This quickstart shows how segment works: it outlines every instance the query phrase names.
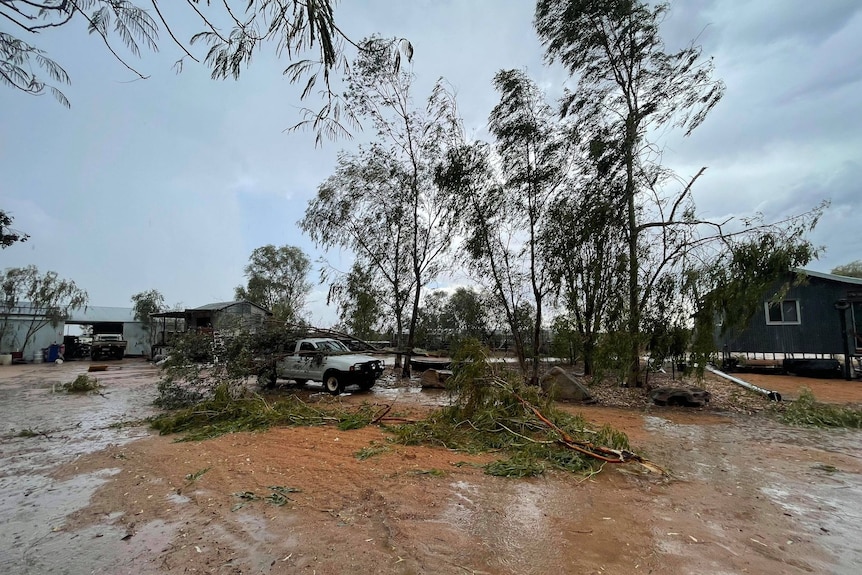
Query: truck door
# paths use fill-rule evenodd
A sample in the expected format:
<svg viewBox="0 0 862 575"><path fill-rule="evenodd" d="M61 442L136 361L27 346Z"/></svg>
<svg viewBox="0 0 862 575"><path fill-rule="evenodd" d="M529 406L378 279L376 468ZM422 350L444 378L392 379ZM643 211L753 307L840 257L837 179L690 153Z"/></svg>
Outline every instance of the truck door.
<svg viewBox="0 0 862 575"><path fill-rule="evenodd" d="M323 359L317 345L312 342L305 341L300 343L298 361L297 365L298 377L318 381L322 381L323 365Z"/></svg>

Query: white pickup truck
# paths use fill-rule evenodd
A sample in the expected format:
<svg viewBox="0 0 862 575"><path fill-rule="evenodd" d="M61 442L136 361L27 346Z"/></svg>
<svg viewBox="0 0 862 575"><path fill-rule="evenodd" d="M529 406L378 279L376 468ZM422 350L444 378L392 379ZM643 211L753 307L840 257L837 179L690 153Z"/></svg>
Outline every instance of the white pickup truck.
<svg viewBox="0 0 862 575"><path fill-rule="evenodd" d="M369 390L384 371L384 360L353 352L347 346L335 339L323 338L306 338L292 342L288 342L284 354L260 371L259 376L261 383L268 387L273 387L278 379L292 379L301 385L309 381L320 381L329 393L337 395L343 392L347 386L356 384L360 390Z"/></svg>

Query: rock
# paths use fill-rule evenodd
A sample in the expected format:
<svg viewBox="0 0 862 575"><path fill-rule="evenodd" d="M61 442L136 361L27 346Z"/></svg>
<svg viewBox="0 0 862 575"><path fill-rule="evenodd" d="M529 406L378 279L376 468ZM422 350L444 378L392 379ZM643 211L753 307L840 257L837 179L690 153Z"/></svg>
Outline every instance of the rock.
<svg viewBox="0 0 862 575"><path fill-rule="evenodd" d="M539 383L544 392L556 399L579 401L594 401L588 389L560 367L553 367L541 377Z"/></svg>
<svg viewBox="0 0 862 575"><path fill-rule="evenodd" d="M701 407L710 401L711 395L709 392L703 389L690 387L668 387L657 388L650 392L650 397L656 405L665 406Z"/></svg>
<svg viewBox="0 0 862 575"><path fill-rule="evenodd" d="M452 375L452 371L448 370L427 369L422 373L421 380L421 387L424 389L445 389L445 383Z"/></svg>

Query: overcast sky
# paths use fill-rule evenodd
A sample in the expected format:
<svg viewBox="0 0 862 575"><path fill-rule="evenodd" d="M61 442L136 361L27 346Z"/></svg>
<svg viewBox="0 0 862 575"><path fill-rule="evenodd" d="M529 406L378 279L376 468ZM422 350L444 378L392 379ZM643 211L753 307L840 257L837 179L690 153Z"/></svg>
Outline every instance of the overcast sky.
<svg viewBox="0 0 862 575"><path fill-rule="evenodd" d="M314 259L325 256L333 266L348 269L349 255L318 252L296 226L316 188L334 169L336 153L357 143L339 140L315 149L312 134L283 132L300 119L298 93L280 74L287 63L264 50L238 81L212 81L206 69L191 62L179 76L170 69L180 53L163 32L159 51L132 62L151 78L138 81L108 54L97 37L87 36L80 26L66 27L31 39L68 70L73 84L63 90L73 105L70 111L48 97L33 98L0 86L0 207L14 215L16 228L31 235L29 242L0 251L0 267L34 265L73 280L89 292L91 305L128 306L131 294L155 287L170 303L191 307L232 298L251 250L266 243L300 245ZM699 211L712 219L761 211L770 219L810 209L825 198L833 202L811 239L826 251L809 269L824 272L862 256L862 4L856 0L679 0L662 28L668 46L677 48L696 37L727 86L726 96L691 138L667 137L664 159L685 178L707 167L694 192ZM532 27L534 3L524 0L344 0L335 12L339 24L354 39L373 33L410 38L419 99L441 75L457 89L459 108L471 136L481 136L497 96L490 81L500 68L523 68L554 97L569 80L561 69L544 67L541 47ZM318 287L309 302L311 320L321 326L334 322L336 311L325 309L325 287ZM201 29L181 3L166 3L182 39Z"/></svg>

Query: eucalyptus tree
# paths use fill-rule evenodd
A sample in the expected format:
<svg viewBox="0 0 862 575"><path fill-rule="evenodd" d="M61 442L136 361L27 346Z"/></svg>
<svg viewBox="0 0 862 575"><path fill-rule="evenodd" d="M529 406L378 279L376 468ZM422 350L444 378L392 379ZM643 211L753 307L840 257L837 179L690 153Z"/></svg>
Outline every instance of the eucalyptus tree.
<svg viewBox="0 0 862 575"><path fill-rule="evenodd" d="M320 137L348 134L340 116L344 110L340 97L331 85L331 76L348 71L347 53L351 50L362 50L362 46L346 36L335 22L335 0L190 0L169 2L128 0L0 0L0 20L6 23L8 31L0 31L0 82L30 95L50 93L65 106L71 105L58 86L71 83L64 68L36 45L35 39L57 33L59 28L78 28L98 37L115 60L138 80L150 77L134 66L129 56L140 57L142 50L159 51L160 30L166 33L182 55L175 65L177 72L189 61L209 66L213 79L239 78L243 68L251 63L254 53L267 46L273 46L276 55L292 62L283 72L291 82L303 85L302 100L320 89L324 103L318 111L304 110L305 121L299 124L311 126ZM200 29L187 40L179 39L177 30L190 18ZM390 44L403 52L409 60L414 49L405 39L391 39ZM198 44L207 46L206 53L194 55Z"/></svg>
<svg viewBox="0 0 862 575"><path fill-rule="evenodd" d="M406 207L403 202L392 200L402 197L407 177L397 159L378 143L351 154L340 152L335 173L318 187L317 195L310 201L299 225L318 246L349 248L357 258L352 267L362 269L361 275L370 284L378 284L383 306L394 320L395 347L402 348L406 308L415 283L409 267L410 233ZM350 280L331 268L325 268L321 276L322 281L330 283L330 298L344 306L348 295L343 286ZM395 359L400 364L400 355Z"/></svg>
<svg viewBox="0 0 862 575"><path fill-rule="evenodd" d="M702 123L724 94L725 84L713 78L713 60L703 58L701 48L693 44L676 51L667 51L660 35L660 25L668 9L667 2L652 3L639 0L538 0L534 24L545 47L548 62L561 62L578 81L575 89L564 94L561 110L564 117L571 117L577 126L583 155L599 157L597 174L606 182L613 182L614 194L607 197L611 214L619 210L625 243L626 298L621 306L626 326L627 381L637 382L640 351L651 337L678 331L703 304L706 286L717 285L720 266L739 251L739 246L762 243L764 238L781 238L784 243L764 242L777 249L777 260L787 259L781 253L794 253L793 261L804 262L816 255L816 249L804 237L813 228L828 203L824 203L807 212L768 224L760 217L714 221L698 217L692 189L706 168L685 181L661 164L654 135L678 127L686 137ZM757 259L745 258L736 263L753 266L743 277L751 287L777 279L775 269L760 267Z"/></svg>
<svg viewBox="0 0 862 575"><path fill-rule="evenodd" d="M442 327L457 338L472 338L482 341L487 340L491 332L490 323L490 312L487 294L481 293L470 287L457 287L442 307Z"/></svg>
<svg viewBox="0 0 862 575"><path fill-rule="evenodd" d="M450 208L434 182L433 169L460 134L460 124L454 98L442 80L436 82L422 109L414 106L413 91L414 75L399 66L400 54L396 45L373 38L362 43L367 48L359 52L346 78L345 105L354 117L368 122L375 130L374 143L354 154L340 154L336 173L321 184L316 198L311 201L300 225L318 245L347 247L380 271L387 270L393 311L401 310L403 293L409 293L408 334L404 374L409 375L409 353L414 344L416 325L423 287L440 274L450 243L449 222Z"/></svg>
<svg viewBox="0 0 862 575"><path fill-rule="evenodd" d="M529 371L525 340L530 327L522 324L523 315L518 313L518 308L524 301L527 278L519 263L518 254L520 250L512 245L521 229L513 224L514 217L512 204L509 200L495 168L493 152L488 144L476 142L450 149L445 162L437 166L436 181L449 195L456 218L456 230L463 239L458 249L460 258L472 277L492 294L493 309L503 316L505 325L512 334L515 354L521 371L525 376Z"/></svg>
<svg viewBox="0 0 862 575"><path fill-rule="evenodd" d="M149 331L151 324L151 314L162 312L167 310L164 297L159 290L151 289L132 295L131 300L133 307L134 318L141 323L144 328Z"/></svg>
<svg viewBox="0 0 862 575"><path fill-rule="evenodd" d="M460 231L466 238L463 251L475 278L483 283L494 294L495 304L503 311L512 334L520 367L525 375L537 379L545 300L551 289L541 238L552 202L565 188L572 165L570 140L565 124L561 123L537 86L522 70L502 70L495 75L494 85L501 98L490 114L489 129L494 138L492 146L464 146L452 153L438 172L438 179L450 194ZM534 310L529 314L519 312L526 303ZM532 365L528 365L527 357L533 358Z"/></svg>
<svg viewBox="0 0 862 575"><path fill-rule="evenodd" d="M340 276L330 286L327 303L335 302L338 306L340 322L348 332L358 338L366 340L373 339L380 330L385 327L383 323L383 290L377 285L374 270L364 265L358 260L353 263L349 272Z"/></svg>
<svg viewBox="0 0 862 575"><path fill-rule="evenodd" d="M286 245L277 247L269 244L253 250L248 263L244 269L247 280L246 285L235 288L235 297L253 302L270 310L276 320L289 323L301 323L306 299L311 287L308 277L311 268L311 264L306 254L298 247Z"/></svg>
<svg viewBox="0 0 862 575"><path fill-rule="evenodd" d="M629 344L630 380L636 379L641 341L641 310L659 273L654 269L642 274L644 255L655 242L646 235L656 230L664 239L676 235L679 226L690 226L695 222L690 203L691 182L678 192L669 192L662 188L668 173L655 162L654 148L648 140L649 132L669 125L682 128L687 136L700 125L724 94L724 83L713 79L713 61L702 59L700 47L693 45L674 52L666 51L658 28L669 6L665 3L651 4L637 0L538 0L534 21L549 62L560 61L578 81L576 88L565 95L562 110L564 115L578 116L580 125L593 125L611 136L602 141L609 143L615 153L621 184L619 202L625 209L628 277L627 326Z"/></svg>
<svg viewBox="0 0 862 575"><path fill-rule="evenodd" d="M416 344L423 348L441 348L452 336L451 331L444 324L444 307L449 298L447 292L441 289L426 292L420 307L416 330Z"/></svg>
<svg viewBox="0 0 862 575"><path fill-rule="evenodd" d="M624 228L621 224L619 211L605 196L614 194L614 184L598 178L581 180L579 187L574 183L570 193L560 198L552 205L542 240L554 293L576 333L579 346L583 356L585 375L592 375L596 369L596 352L602 333L613 333L624 327L620 325L625 301L621 296L625 291L626 257ZM568 322L562 321L557 326L565 326Z"/></svg>
<svg viewBox="0 0 862 575"><path fill-rule="evenodd" d="M24 352L35 333L46 325L57 326L68 318L71 310L86 307L89 301L87 292L76 285L74 281L61 278L56 272L50 271L41 274L36 266L31 265L21 268L8 268L0 273L0 336L0 345L11 345L9 340L17 337L16 329L10 318L23 311L17 308L25 305L29 307L22 312L30 317L26 321L23 339L16 342Z"/></svg>
<svg viewBox="0 0 862 575"><path fill-rule="evenodd" d="M495 139L495 148L500 160L499 166L504 188L512 209L508 213L511 225L524 230L523 239L517 257L524 270L530 296L529 301L535 309L530 322L532 350L532 378L537 381L538 375L544 302L551 288L541 238L551 203L564 189L570 175L571 163L569 137L564 124L559 121L536 84L521 70L502 70L495 75L494 84L500 95L500 101L492 110L489 120L489 128Z"/></svg>

